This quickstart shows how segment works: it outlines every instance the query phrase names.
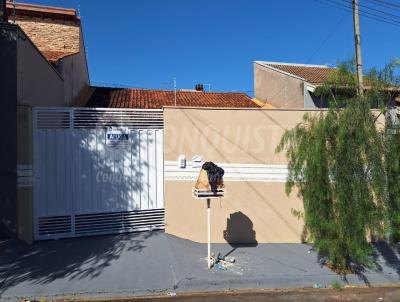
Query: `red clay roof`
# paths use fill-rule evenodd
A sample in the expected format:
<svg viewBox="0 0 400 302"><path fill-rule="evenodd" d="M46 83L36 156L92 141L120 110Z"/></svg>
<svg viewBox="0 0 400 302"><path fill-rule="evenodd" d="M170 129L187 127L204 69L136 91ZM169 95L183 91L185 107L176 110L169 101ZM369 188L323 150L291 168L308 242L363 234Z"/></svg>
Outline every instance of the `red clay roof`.
<svg viewBox="0 0 400 302"><path fill-rule="evenodd" d="M291 74L304 79L311 84L316 84L314 85L322 84L335 69L336 68L331 68L327 66L321 65L292 64L282 63L258 62L262 65L267 65L269 66Z"/></svg>
<svg viewBox="0 0 400 302"><path fill-rule="evenodd" d="M80 41L80 21L75 9L70 9L22 3L15 3L15 17L16 22L48 61L53 64L57 64L60 59L75 53L79 53ZM13 18L13 4L7 1L7 9L10 22Z"/></svg>
<svg viewBox="0 0 400 302"><path fill-rule="evenodd" d="M42 53L49 62L54 63L58 62L61 59L67 56L75 54L77 52L71 52L55 51L45 50L47 51L42 51Z"/></svg>
<svg viewBox="0 0 400 302"><path fill-rule="evenodd" d="M88 101L85 107L129 108L152 109L160 109L166 106L175 106L174 91L130 88L119 88L93 87L95 90L91 97ZM246 93L226 92L208 92L186 91L177 91L176 96L176 106L199 107L213 107L236 108L259 108Z"/></svg>
<svg viewBox="0 0 400 302"><path fill-rule="evenodd" d="M79 21L79 17L78 17L75 9L69 9L57 7L46 6L40 5L36 5L24 3L16 3L15 5L16 15L22 16L41 17L49 17L47 18L66 20ZM6 4L10 20L12 18L13 10L13 3L7 2Z"/></svg>

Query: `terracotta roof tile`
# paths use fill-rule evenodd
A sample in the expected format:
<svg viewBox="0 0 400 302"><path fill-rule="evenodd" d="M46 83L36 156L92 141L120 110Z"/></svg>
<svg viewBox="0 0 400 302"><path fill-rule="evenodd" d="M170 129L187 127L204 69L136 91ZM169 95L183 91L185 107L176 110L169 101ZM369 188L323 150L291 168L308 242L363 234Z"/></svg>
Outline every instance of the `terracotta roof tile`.
<svg viewBox="0 0 400 302"><path fill-rule="evenodd" d="M294 64L290 64L284 63L280 64L278 63L260 62L260 64L269 66L294 75L304 79L308 82L315 85L322 84L335 69L336 68L331 68L327 66L319 65Z"/></svg>
<svg viewBox="0 0 400 302"><path fill-rule="evenodd" d="M75 9L70 9L21 3L15 3L15 18L16 24L20 27L46 59L53 64L57 64L59 59L72 54L79 52L80 48L80 21ZM13 4L7 1L7 9L9 21L13 19Z"/></svg>
<svg viewBox="0 0 400 302"><path fill-rule="evenodd" d="M121 88L93 87L95 90L85 106L90 107L127 108L154 109L160 109L166 106L175 106L174 91L162 90ZM213 107L236 108L259 108L246 93L226 92L208 92L186 91L177 91L176 106L199 107Z"/></svg>
<svg viewBox="0 0 400 302"><path fill-rule="evenodd" d="M75 54L77 52L72 52L54 51L50 51L45 50L47 51L42 51L42 53L48 61L54 63L63 58L67 56Z"/></svg>

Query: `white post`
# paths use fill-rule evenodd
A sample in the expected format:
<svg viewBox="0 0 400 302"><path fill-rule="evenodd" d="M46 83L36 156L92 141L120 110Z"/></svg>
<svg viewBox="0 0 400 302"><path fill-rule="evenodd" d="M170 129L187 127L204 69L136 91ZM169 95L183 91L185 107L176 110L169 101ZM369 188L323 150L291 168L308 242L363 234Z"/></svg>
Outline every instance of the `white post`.
<svg viewBox="0 0 400 302"><path fill-rule="evenodd" d="M208 268L211 269L211 261L210 248L211 234L210 217L211 212L210 207L210 200L211 199L207 198L207 220L208 234L207 232L208 240L208 258L207 256L208 264Z"/></svg>

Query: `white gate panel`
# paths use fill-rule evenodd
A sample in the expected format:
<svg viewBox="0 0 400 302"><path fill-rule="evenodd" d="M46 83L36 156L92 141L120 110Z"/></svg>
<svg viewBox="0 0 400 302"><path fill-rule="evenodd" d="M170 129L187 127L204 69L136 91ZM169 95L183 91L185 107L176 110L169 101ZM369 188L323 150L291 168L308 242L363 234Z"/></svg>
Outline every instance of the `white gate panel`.
<svg viewBox="0 0 400 302"><path fill-rule="evenodd" d="M156 130L155 133L156 158L156 175L157 179L156 184L156 191L157 193L156 197L157 203L157 207L164 207L164 135L163 130ZM162 165L162 169L158 168Z"/></svg>
<svg viewBox="0 0 400 302"><path fill-rule="evenodd" d="M141 181L140 182L140 207L143 209L149 209L149 194L148 190L149 176L149 172L148 165L149 161L148 156L148 135L147 131L140 130L139 133L139 169L138 169L140 176Z"/></svg>
<svg viewBox="0 0 400 302"><path fill-rule="evenodd" d="M164 228L163 126L159 121L162 111L153 111L153 121L150 111L124 110L69 109L34 109L34 226L36 239L100 234ZM128 129L129 141L111 146L106 143L107 128L111 126ZM141 122L137 121L141 116Z"/></svg>

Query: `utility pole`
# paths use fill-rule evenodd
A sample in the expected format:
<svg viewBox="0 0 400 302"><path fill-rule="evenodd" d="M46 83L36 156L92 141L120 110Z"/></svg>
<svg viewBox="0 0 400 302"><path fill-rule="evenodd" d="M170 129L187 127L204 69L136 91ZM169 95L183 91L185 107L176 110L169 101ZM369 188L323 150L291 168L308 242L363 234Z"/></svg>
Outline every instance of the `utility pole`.
<svg viewBox="0 0 400 302"><path fill-rule="evenodd" d="M364 94L363 78L362 71L362 67L361 46L361 42L359 24L359 17L358 0L353 0L353 10L354 32L355 41L356 63L357 70L358 88L358 94L361 98Z"/></svg>

